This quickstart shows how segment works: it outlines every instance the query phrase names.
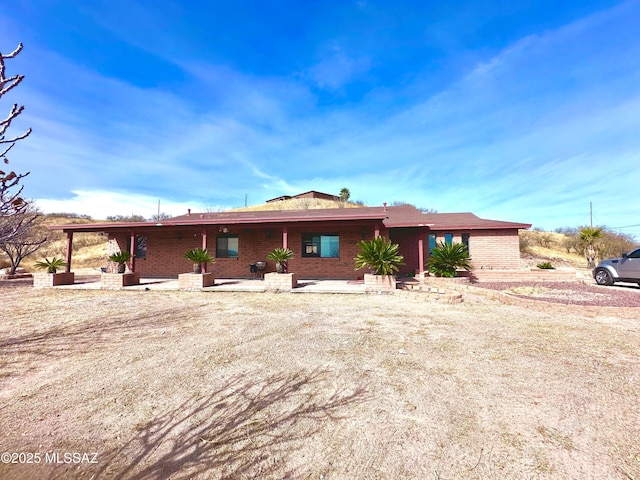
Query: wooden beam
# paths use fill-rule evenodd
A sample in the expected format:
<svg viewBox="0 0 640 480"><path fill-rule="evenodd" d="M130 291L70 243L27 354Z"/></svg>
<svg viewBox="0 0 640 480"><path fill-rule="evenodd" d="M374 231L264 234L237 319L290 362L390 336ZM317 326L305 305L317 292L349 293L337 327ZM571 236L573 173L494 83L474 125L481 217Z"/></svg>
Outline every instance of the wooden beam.
<svg viewBox="0 0 640 480"><path fill-rule="evenodd" d="M202 248L203 250L207 250L207 229L203 227L202 236ZM202 266L202 273L207 273L207 265L205 262Z"/></svg>
<svg viewBox="0 0 640 480"><path fill-rule="evenodd" d="M130 264L130 270L132 273L135 272L135 259L136 243L136 239L135 232L131 230L130 243L130 251L131 255Z"/></svg>
<svg viewBox="0 0 640 480"><path fill-rule="evenodd" d="M422 274L424 273L424 232L421 230L419 230L418 247L419 273Z"/></svg>
<svg viewBox="0 0 640 480"><path fill-rule="evenodd" d="M67 238L66 259L66 263L65 272L69 274L71 270L72 250L73 232L71 231L67 231Z"/></svg>

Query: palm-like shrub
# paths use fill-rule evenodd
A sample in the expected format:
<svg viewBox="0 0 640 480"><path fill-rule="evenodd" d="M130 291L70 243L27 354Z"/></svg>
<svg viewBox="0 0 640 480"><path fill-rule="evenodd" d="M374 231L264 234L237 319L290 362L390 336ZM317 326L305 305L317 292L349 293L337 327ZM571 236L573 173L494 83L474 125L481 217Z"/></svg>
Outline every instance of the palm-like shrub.
<svg viewBox="0 0 640 480"><path fill-rule="evenodd" d="M124 251L120 251L112 254L108 257L110 261L118 264L118 273L124 273L125 269L125 263L131 259L131 255L130 252Z"/></svg>
<svg viewBox="0 0 640 480"><path fill-rule="evenodd" d="M584 246L584 254L589 268L594 268L596 264L596 260L599 254L600 244L599 240L605 237L602 227L583 227L579 233L580 239Z"/></svg>
<svg viewBox="0 0 640 480"><path fill-rule="evenodd" d="M288 268L287 262L293 258L293 253L290 249L286 248L276 248L268 253L266 259L276 262L276 271L279 273L285 273Z"/></svg>
<svg viewBox="0 0 640 480"><path fill-rule="evenodd" d="M358 243L360 252L354 259L356 263L356 269L369 268L377 275L392 275L398 271L398 265L404 265L404 257L399 254L399 245L394 243L380 236L372 240L364 240Z"/></svg>
<svg viewBox="0 0 640 480"><path fill-rule="evenodd" d="M46 258L41 261L39 261L34 264L37 269L47 270L47 273L57 273L57 269L64 267L66 263L63 259L54 257L50 260Z"/></svg>
<svg viewBox="0 0 640 480"><path fill-rule="evenodd" d="M455 277L458 269L464 269L468 271L472 270L473 266L469 262L469 258L467 247L461 243L450 243L440 242L436 248L434 248L426 263L428 270L437 276L450 277Z"/></svg>
<svg viewBox="0 0 640 480"><path fill-rule="evenodd" d="M185 252L184 257L194 263L194 273L201 273L203 264L214 262L215 260L210 254L207 249L199 248L195 248Z"/></svg>

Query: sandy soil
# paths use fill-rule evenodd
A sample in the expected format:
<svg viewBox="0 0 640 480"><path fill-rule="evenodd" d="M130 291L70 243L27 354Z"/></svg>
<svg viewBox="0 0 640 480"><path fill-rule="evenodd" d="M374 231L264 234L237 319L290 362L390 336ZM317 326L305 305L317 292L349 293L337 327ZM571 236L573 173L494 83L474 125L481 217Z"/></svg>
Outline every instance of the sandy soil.
<svg viewBox="0 0 640 480"><path fill-rule="evenodd" d="M1 479L94 478L157 479L287 478L296 479L640 479L640 308L569 305L520 298L490 289L465 288L463 304L442 304L424 294L403 291L395 295L319 295L37 290L18 282L1 289L0 358L0 452L4 463L0 464Z"/></svg>

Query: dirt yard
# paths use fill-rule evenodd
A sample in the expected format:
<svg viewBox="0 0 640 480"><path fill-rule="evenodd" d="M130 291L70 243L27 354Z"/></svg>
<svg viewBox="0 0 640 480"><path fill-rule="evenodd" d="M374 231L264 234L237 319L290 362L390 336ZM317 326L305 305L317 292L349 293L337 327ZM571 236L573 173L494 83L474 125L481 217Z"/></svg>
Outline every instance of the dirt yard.
<svg viewBox="0 0 640 480"><path fill-rule="evenodd" d="M0 289L2 301L0 328L0 479L161 479L265 478L270 479L640 479L640 308L573 305L518 298L491 289L466 288L463 304L442 304L422 293L400 292L395 295L331 295L37 290L18 282ZM626 295L640 295L640 288L627 288Z"/></svg>

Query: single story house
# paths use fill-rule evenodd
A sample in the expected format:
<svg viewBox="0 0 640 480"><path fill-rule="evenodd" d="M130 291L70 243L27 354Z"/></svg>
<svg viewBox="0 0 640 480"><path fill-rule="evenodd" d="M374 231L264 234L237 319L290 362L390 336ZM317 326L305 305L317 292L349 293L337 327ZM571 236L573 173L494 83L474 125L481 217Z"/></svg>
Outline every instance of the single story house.
<svg viewBox="0 0 640 480"><path fill-rule="evenodd" d="M335 279L358 279L366 272L355 270L354 258L358 253L358 241L383 236L398 244L406 264L400 268L400 275L421 273L431 250L439 242L461 242L467 245L473 265L477 268L518 269L520 263L518 230L529 228L530 224L508 222L482 219L471 213L424 213L412 206L385 206L376 207L206 213L191 213L159 222L108 223L61 225L50 227L67 233L67 269L72 265L72 241L74 232L102 232L108 236L110 253L126 250L134 254L129 268L145 277L173 277L192 270L192 264L182 256L187 250L198 247L206 248L216 257L215 265L208 267L218 278L251 277L250 265L265 260L268 252L278 247L290 248L295 256L289 263L289 271L297 273L298 278ZM266 272L276 270L272 262L268 262Z"/></svg>

